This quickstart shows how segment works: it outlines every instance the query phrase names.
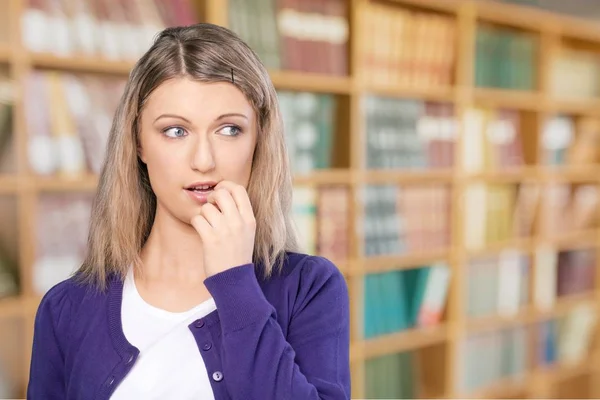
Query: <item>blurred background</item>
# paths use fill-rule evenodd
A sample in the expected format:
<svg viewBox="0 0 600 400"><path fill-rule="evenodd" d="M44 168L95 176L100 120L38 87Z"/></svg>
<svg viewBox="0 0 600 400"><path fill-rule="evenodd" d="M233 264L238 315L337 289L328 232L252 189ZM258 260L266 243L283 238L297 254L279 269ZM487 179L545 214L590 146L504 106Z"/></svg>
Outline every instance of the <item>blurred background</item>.
<svg viewBox="0 0 600 400"><path fill-rule="evenodd" d="M210 22L230 27L255 50L269 70L280 99L295 182L294 214L306 252L330 257L345 275L350 292L352 319L351 365L353 398L600 398L600 354L597 325L600 294L599 249L600 43L600 1L594 0L161 0L1 0L0 11L0 398L24 397L27 384L34 315L42 294L77 268L84 255L91 204L113 114L133 63L147 50L157 32L165 27Z"/></svg>

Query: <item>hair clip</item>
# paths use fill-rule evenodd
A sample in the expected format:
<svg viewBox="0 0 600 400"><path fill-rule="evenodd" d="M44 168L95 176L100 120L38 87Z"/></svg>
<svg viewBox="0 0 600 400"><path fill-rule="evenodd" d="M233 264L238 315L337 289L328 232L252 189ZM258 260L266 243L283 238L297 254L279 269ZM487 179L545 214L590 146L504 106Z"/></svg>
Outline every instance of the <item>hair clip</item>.
<svg viewBox="0 0 600 400"><path fill-rule="evenodd" d="M233 70L231 67L231 79L232 83L236 83L234 81L234 77Z"/></svg>

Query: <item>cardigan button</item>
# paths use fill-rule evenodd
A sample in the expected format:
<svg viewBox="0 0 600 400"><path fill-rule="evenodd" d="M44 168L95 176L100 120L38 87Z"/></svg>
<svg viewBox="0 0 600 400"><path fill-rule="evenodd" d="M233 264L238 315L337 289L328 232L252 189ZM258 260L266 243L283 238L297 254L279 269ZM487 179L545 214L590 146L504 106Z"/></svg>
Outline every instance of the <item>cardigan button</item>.
<svg viewBox="0 0 600 400"><path fill-rule="evenodd" d="M200 319L195 322L195 326L198 328L202 328L205 324L204 320Z"/></svg>
<svg viewBox="0 0 600 400"><path fill-rule="evenodd" d="M134 359L135 358L134 354L131 354L128 359L127 358L126 364L130 364Z"/></svg>
<svg viewBox="0 0 600 400"><path fill-rule="evenodd" d="M212 344L209 342L208 342L204 344L202 348L203 348L203 350L207 351L211 349L212 348Z"/></svg>
<svg viewBox="0 0 600 400"><path fill-rule="evenodd" d="M222 372L218 371L217 371L212 374L212 376L213 380L217 382L221 381L223 379L223 375Z"/></svg>

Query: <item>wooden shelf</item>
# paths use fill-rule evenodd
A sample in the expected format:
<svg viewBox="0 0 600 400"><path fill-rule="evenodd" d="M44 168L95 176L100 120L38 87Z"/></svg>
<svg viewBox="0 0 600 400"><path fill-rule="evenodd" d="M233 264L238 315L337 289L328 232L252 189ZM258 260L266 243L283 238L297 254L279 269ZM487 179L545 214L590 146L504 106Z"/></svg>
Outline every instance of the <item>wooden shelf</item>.
<svg viewBox="0 0 600 400"><path fill-rule="evenodd" d="M513 398L523 398L523 394L529 390L528 385L531 378L529 373L518 376L510 376L497 381L478 389L472 393L464 394L459 397L465 399L500 399L504 398L508 399Z"/></svg>
<svg viewBox="0 0 600 400"><path fill-rule="evenodd" d="M600 99L590 98L570 98L565 99L552 99L548 100L545 112L557 114L570 114L588 116L598 116L600 113Z"/></svg>
<svg viewBox="0 0 600 400"><path fill-rule="evenodd" d="M549 245L556 248L558 250L578 249L590 247L597 247L599 235L598 229L590 229L590 230L571 232L565 232L553 237L538 237L538 244L542 244Z"/></svg>
<svg viewBox="0 0 600 400"><path fill-rule="evenodd" d="M557 299L552 309L546 311L538 309L535 305L525 306L515 314L511 315L493 315L469 318L467 322L467 329L470 334L482 332L493 331L540 322L547 319L560 317L570 312L576 307L583 304L590 304L597 308L595 304L595 292L564 296Z"/></svg>
<svg viewBox="0 0 600 400"><path fill-rule="evenodd" d="M96 190L99 177L92 174L87 174L82 176L64 177L54 176L44 177L38 176L30 177L31 185L38 191L65 192L88 192ZM295 185L350 185L352 182L352 175L350 171L345 169L327 169L329 170L316 171L306 175L292 177ZM0 176L0 183L3 181Z"/></svg>
<svg viewBox="0 0 600 400"><path fill-rule="evenodd" d="M351 170L347 169L328 169L326 170L316 170L310 173L303 175L296 175L292 178L295 185L349 185L353 183L353 176Z"/></svg>
<svg viewBox="0 0 600 400"><path fill-rule="evenodd" d="M590 46L600 47L600 28L595 24L537 9L487 0L383 0L378 3L449 16L457 23L453 85L427 87L392 84L368 84L360 78L366 73L361 61L360 47L365 45L366 24L362 24L364 2L350 1L349 77L290 71L270 70L269 74L276 90L324 93L343 96L342 108L335 118L341 119L336 138L345 141L339 150L343 166L351 163L352 167L321 170L293 177L293 184L310 186L343 185L356 190L368 184L422 185L437 184L450 186L452 200L460 200L469 184L476 182L516 184L527 181L543 184L552 182L600 184L600 166L554 167L537 164L521 167L467 174L460 163L462 135L458 139L453 169L369 170L359 162L365 145L365 117L359 108L362 97L372 95L452 104L457 116L470 107L485 106L524 111L535 115L525 123L527 160L540 158L539 145L542 122L553 114L600 117L600 99L557 97L547 93L548 67L553 56L553 44L589 42ZM351 197L353 219L350 224L351 248L353 252L347 260L332 260L349 281L352 318L362 321L364 306L364 278L367 274L410 269L439 262L447 263L452 272L444 314L447 318L440 327L415 328L371 339L353 341L350 350L352 376L364 376L366 359L443 344L445 357L440 362L445 387L433 394L445 392L447 398L486 397L520 397L536 394L528 385L539 380L554 383L592 370L592 361L585 360L575 366L559 365L547 369L533 368L522 379L504 378L468 395L460 395L454 375L462 355L460 344L470 333L494 331L530 324L562 316L580 304L596 305L600 291L600 280L596 279L595 291L559 298L547 310L529 304L514 315L468 318L462 298L466 279L464 264L470 257L494 255L509 249L534 255L538 247L547 244L558 250L590 247L600 249L600 228L579 232L562 232L558 237L546 238L538 233L533 237L513 239L488 245L480 249L468 249L464 244L466 228L458 224L468 211L452 202L451 219L452 241L448 248L398 255L358 257L360 226L363 213L360 202ZM488 23L531 32L540 37L540 62L537 71L541 90L523 91L473 86L476 42L475 29L478 23ZM42 192L94 192L98 184L98 176L91 174L74 177L44 177L25 175L0 175L0 195L16 196L19 202L20 253L22 277L31 281L35 250L33 222L28 210ZM103 58L78 56L63 57L52 54L36 54L23 49L0 45L0 64L9 66L18 78L33 68L69 72L116 75L126 79L135 61L109 61ZM31 318L40 300L15 297L0 300L0 318ZM208 0L202 3L212 22L227 21L226 0ZM20 157L26 153L26 134L23 110L15 106L19 127L15 131ZM353 382L353 398L365 398L364 382ZM24 80L17 79L17 93L24 93ZM536 267L532 262L530 273L537 274ZM31 282L25 282L24 287L31 287Z"/></svg>
<svg viewBox="0 0 600 400"><path fill-rule="evenodd" d="M531 253L535 251L534 240L533 238L516 238L496 243L486 244L483 248L475 248L466 250L468 257L480 257L498 254L499 253L504 250L514 250L526 253Z"/></svg>
<svg viewBox="0 0 600 400"><path fill-rule="evenodd" d="M596 166L560 166L556 167L548 166L546 167L541 167L538 173L539 180L546 183L553 182L573 183L578 182L580 183L585 182L591 182L598 183L598 175L600 171L600 168Z"/></svg>
<svg viewBox="0 0 600 400"><path fill-rule="evenodd" d="M510 328L522 325L526 325L539 320L540 316L536 311L534 307L530 306L519 310L516 314L510 315L494 315L479 317L472 317L468 319L467 328L469 334L492 331L497 331L503 329Z"/></svg>
<svg viewBox="0 0 600 400"><path fill-rule="evenodd" d="M391 0L394 2L400 4L404 6L413 7L423 10L427 10L447 13L456 14L459 9L461 4L460 1L454 0Z"/></svg>
<svg viewBox="0 0 600 400"><path fill-rule="evenodd" d="M5 319L28 316L34 315L39 304L40 299L36 298L25 298L18 296L14 297L9 297L0 299L0 320Z"/></svg>
<svg viewBox="0 0 600 400"><path fill-rule="evenodd" d="M58 56L51 54L44 54L30 53L31 65L36 68L53 69L64 71L119 75L128 75L134 64L133 62L125 61L109 61L105 59L85 56L65 57Z"/></svg>
<svg viewBox="0 0 600 400"><path fill-rule="evenodd" d="M303 72L283 71L268 71L274 86L277 90L306 91L321 93L342 94L348 94L352 93L354 86L351 77L343 77L331 75L312 74Z"/></svg>
<svg viewBox="0 0 600 400"><path fill-rule="evenodd" d="M414 328L396 333L390 334L375 338L366 340L357 345L363 348L355 351L364 353L364 358L368 359L380 356L402 352L410 350L415 350L443 343L448 339L448 328L443 324L438 326L423 328Z"/></svg>
<svg viewBox="0 0 600 400"><path fill-rule="evenodd" d="M10 175L0 175L0 194L14 194L18 192L19 182L19 177L15 175L14 176Z"/></svg>
<svg viewBox="0 0 600 400"><path fill-rule="evenodd" d="M590 358L579 361L570 363L560 362L550 366L540 368L540 369L537 373L540 378L557 383L560 383L575 377L580 376L589 372L596 366L594 360L593 354Z"/></svg>
<svg viewBox="0 0 600 400"><path fill-rule="evenodd" d="M424 265L432 264L438 262L448 262L451 251L448 249L439 249L420 253L416 253L401 255L397 255L375 256L365 257L361 260L363 265L362 269L366 273L381 273L395 270L399 270L415 268Z"/></svg>
<svg viewBox="0 0 600 400"><path fill-rule="evenodd" d="M49 177L32 177L31 180L33 188L38 191L59 192L88 192L95 191L98 183L98 179L97 175L87 174L82 176L64 177L53 176Z"/></svg>
<svg viewBox="0 0 600 400"><path fill-rule="evenodd" d="M552 28L552 26L559 22L554 13L531 7L525 7L518 5L507 3L500 3L495 0L476 0L472 2L474 5L476 16L479 20L500 25L536 32L541 32Z"/></svg>
<svg viewBox="0 0 600 400"><path fill-rule="evenodd" d="M536 179L538 172L536 167L524 166L523 167L502 169L503 170L493 170L474 173L465 175L465 180L470 181L486 181L492 183L515 183L523 181L534 180Z"/></svg>
<svg viewBox="0 0 600 400"><path fill-rule="evenodd" d="M537 308L537 312L540 320L556 318L563 316L571 311L576 307L585 304L598 308L597 301L597 296L596 292L584 292L586 293L581 293L563 296L556 298L554 303L551 309L547 309Z"/></svg>
<svg viewBox="0 0 600 400"><path fill-rule="evenodd" d="M479 105L489 106L501 108L515 109L527 111L539 111L543 109L544 105L544 97L541 93L528 91L513 90L489 88L475 88L473 91L474 102Z"/></svg>
<svg viewBox="0 0 600 400"><path fill-rule="evenodd" d="M577 39L596 43L600 43L600 30L596 22L579 18L567 16L562 16L560 25L560 35L565 38Z"/></svg>
<svg viewBox="0 0 600 400"><path fill-rule="evenodd" d="M440 87L436 86L428 87L419 87L399 85L382 85L366 84L362 87L362 91L370 95L375 95L387 97L405 98L416 99L427 101L450 102L454 102L456 99L456 92L454 88L450 87Z"/></svg>
<svg viewBox="0 0 600 400"><path fill-rule="evenodd" d="M7 63L10 61L11 53L10 48L8 45L4 44L0 44L0 63Z"/></svg>
<svg viewBox="0 0 600 400"><path fill-rule="evenodd" d="M377 169L379 170L367 170L364 173L364 177L361 181L367 184L404 184L427 183L451 183L453 176L453 172L450 170L435 170L429 169L406 171L393 169L387 170Z"/></svg>

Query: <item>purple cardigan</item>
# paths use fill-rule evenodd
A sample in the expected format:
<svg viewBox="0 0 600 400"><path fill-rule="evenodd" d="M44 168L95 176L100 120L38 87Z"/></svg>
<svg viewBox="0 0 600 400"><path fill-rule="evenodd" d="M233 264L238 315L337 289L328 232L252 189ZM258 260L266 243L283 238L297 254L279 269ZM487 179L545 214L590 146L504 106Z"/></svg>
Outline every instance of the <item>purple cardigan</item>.
<svg viewBox="0 0 600 400"><path fill-rule="evenodd" d="M322 257L288 253L284 268L267 280L257 278L253 264L239 266L210 277L205 282L217 305L217 310L188 325L204 361L216 399L270 400L350 399L349 344L349 300L345 280L334 264ZM125 339L121 322L121 306L123 282L112 277L105 293L80 285L71 278L56 285L42 299L36 317L27 398L45 400L64 399L109 399L111 394L135 363L139 351Z"/></svg>

